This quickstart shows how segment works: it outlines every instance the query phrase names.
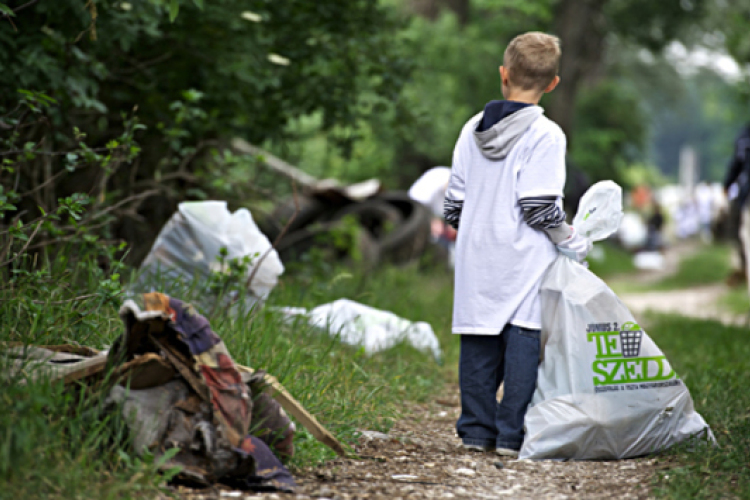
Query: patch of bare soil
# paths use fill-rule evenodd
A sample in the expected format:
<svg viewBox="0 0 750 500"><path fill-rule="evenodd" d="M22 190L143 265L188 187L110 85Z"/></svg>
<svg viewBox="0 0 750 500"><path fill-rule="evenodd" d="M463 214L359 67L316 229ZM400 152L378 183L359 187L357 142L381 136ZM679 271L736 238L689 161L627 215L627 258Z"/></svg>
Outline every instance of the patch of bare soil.
<svg viewBox="0 0 750 500"><path fill-rule="evenodd" d="M650 312L681 315L698 319L710 319L719 321L725 325L746 326L748 322L748 315L739 315L723 310L717 302L723 295L729 292L730 288L722 283L679 290L633 293L620 295L620 299L624 302L633 314L637 316Z"/></svg>
<svg viewBox="0 0 750 500"><path fill-rule="evenodd" d="M397 423L387 436L373 433L361 437L356 449L359 459L336 459L319 467L294 471L299 487L296 494L267 493L257 494L215 490L198 496L205 498L325 499L336 500L374 499L550 499L650 499L649 484L655 469L664 467L653 458L613 461L577 461L567 462L515 460L489 453L470 452L462 449L453 427L459 414L457 387L451 399L410 407L410 414Z"/></svg>
<svg viewBox="0 0 750 500"><path fill-rule="evenodd" d="M738 315L725 310L719 303L719 299L732 289L724 282L682 289L618 294L620 298L636 317L641 316L648 312L675 314L698 319L710 319L718 321L726 325L747 326L749 319L748 315ZM674 274L677 270L681 260L697 252L702 247L696 242L683 242L670 247L664 252L665 264L663 269L656 271L641 271L633 275L620 277L607 281L613 289L617 289L618 282L636 282L642 284L649 284L656 283Z"/></svg>
<svg viewBox="0 0 750 500"><path fill-rule="evenodd" d="M649 312L680 315L698 319L709 319L719 321L726 325L747 326L750 319L747 315L737 315L726 310L718 303L719 299L730 291L730 287L724 283L715 283L709 285L699 286L683 289L619 293L619 297L636 317L640 317ZM674 274L678 269L680 261L700 250L701 244L696 241L685 241L668 247L664 253L664 267L659 270L644 270L606 280L609 286L616 291L622 284L637 283L643 285L654 284Z"/></svg>

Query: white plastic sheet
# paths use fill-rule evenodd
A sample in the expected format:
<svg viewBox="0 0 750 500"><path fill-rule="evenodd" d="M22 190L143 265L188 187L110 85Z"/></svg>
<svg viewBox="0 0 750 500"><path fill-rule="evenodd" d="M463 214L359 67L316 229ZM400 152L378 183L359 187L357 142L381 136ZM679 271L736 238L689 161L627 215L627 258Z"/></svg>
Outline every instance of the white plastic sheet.
<svg viewBox="0 0 750 500"><path fill-rule="evenodd" d="M290 316L305 315L310 325L329 331L333 335L339 335L342 342L350 345L363 346L367 355L382 351L402 342L407 342L419 350L432 353L436 360L441 361L441 352L438 340L431 326L425 322L412 322L388 311L384 311L347 299L340 299L331 303L322 305L307 311L303 308L281 308L281 311Z"/></svg>
<svg viewBox="0 0 750 500"><path fill-rule="evenodd" d="M161 291L166 291L178 281L189 283L199 282L211 274L228 272L228 261L251 257L251 263L247 276L259 265L258 269L249 288L254 300L264 300L275 286L284 269L276 251L272 250L261 263L260 258L272 246L266 236L261 233L248 210L243 208L231 214L225 201L207 201L203 202L186 202L179 204L178 210L162 229L141 267L140 286L158 286ZM223 265L218 258L222 248L227 250Z"/></svg>
<svg viewBox="0 0 750 500"><path fill-rule="evenodd" d="M551 266L541 285L543 345L543 360L540 365L537 388L525 419L526 434L519 458L548 459L619 459L657 452L697 434L705 433L713 439L710 429L694 408L689 392L662 352L640 326L627 308L604 282L580 264L561 256ZM576 218L579 230L597 240L605 238L616 231L622 205L613 199L612 194L619 192L619 187L605 186L608 196L595 192L599 185L595 185L582 199Z"/></svg>

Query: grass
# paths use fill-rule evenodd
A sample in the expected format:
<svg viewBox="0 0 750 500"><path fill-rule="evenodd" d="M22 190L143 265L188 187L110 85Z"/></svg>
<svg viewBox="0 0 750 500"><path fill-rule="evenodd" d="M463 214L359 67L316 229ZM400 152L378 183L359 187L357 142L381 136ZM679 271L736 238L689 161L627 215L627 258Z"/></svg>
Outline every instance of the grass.
<svg viewBox="0 0 750 500"><path fill-rule="evenodd" d="M654 479L654 493L661 498L681 499L690 498L750 498L750 390L750 348L744 328L728 327L713 321L695 320L677 316L649 316L649 334L662 349L690 390L696 409L710 425L717 440L717 447L703 446L694 451L681 446L662 455L662 459L672 466L659 474Z"/></svg>
<svg viewBox="0 0 750 500"><path fill-rule="evenodd" d="M726 311L736 315L747 315L750 311L750 301L748 295L748 288L746 285L742 284L731 289L719 299L719 305Z"/></svg>
<svg viewBox="0 0 750 500"><path fill-rule="evenodd" d="M716 283L724 281L731 271L730 247L725 245L710 245L702 248L695 253L686 257L680 261L676 273L649 287L653 290L660 290L679 289Z"/></svg>
<svg viewBox="0 0 750 500"><path fill-rule="evenodd" d="M633 262L633 258L632 254L623 249L603 241L602 243L595 243L594 248L590 253L588 258L589 268L593 273L603 279L619 275L630 273L636 270Z"/></svg>
<svg viewBox="0 0 750 500"><path fill-rule="evenodd" d="M123 423L113 414L105 412L101 404L104 399L97 394L84 399L63 389L60 383L39 382L27 387L20 385L5 386L0 396L0 403L3 409L0 419L0 428L3 437L0 441L0 475L3 479L0 498L128 498L142 494L152 496L163 479L158 471L158 462L151 457L135 457L126 453L128 440Z"/></svg>
<svg viewBox="0 0 750 500"><path fill-rule="evenodd" d="M649 272L644 272L644 280L640 280L637 274L637 270L632 264L632 256L616 248L619 255L614 259L597 264L589 258L590 269L605 280L618 293L631 293L676 290L709 285L722 282L728 277L732 269L731 258L732 247L724 244L713 244L700 247L697 251L682 258L678 264L675 272L656 281L648 276ZM727 298L729 308L737 307L738 297L733 295Z"/></svg>
<svg viewBox="0 0 750 500"><path fill-rule="evenodd" d="M454 377L458 346L449 335L452 311L452 276L446 272L424 271L417 265L399 268L386 267L369 274L323 266L313 272L302 269L284 276L265 308L231 317L220 312L209 318L215 331L224 339L236 362L273 373L302 404L344 442L351 441L358 429L387 431L400 414L404 401L420 401L441 388L445 380ZM79 399L61 385L42 382L24 386L2 383L0 422L0 475L3 479L0 498L127 498L143 495L152 496L163 485L152 459L137 457L130 451L122 424L101 413L102 396ZM16 281L11 289L0 287L0 341L22 341L32 344L79 343L100 348L109 345L123 330L116 312L122 297L111 293L112 279L84 267L62 265L65 274L31 275ZM445 365L439 366L431 356L403 344L371 357L299 322L289 325L273 306L311 307L344 297L390 311L409 319L431 322L443 345ZM333 457L332 451L315 441L299 424L295 442L297 453L290 464L293 469L309 466ZM76 301L72 297L94 294Z"/></svg>

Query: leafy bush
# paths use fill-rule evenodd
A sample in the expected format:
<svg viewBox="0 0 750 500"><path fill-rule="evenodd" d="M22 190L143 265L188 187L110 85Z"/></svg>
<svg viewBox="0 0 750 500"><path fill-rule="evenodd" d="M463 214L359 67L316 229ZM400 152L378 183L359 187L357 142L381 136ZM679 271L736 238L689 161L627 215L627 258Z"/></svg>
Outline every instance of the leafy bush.
<svg viewBox="0 0 750 500"><path fill-rule="evenodd" d="M140 127L136 119L125 117L124 133L101 148L92 148L85 141L86 135L76 129L70 139L74 143L71 149L57 151L50 149L48 135L38 142L23 141L24 130L28 128L43 128L50 118L49 111L56 102L45 94L23 91L16 109L3 118L14 129L9 137L1 139L0 187L0 303L2 331L11 339L44 343L44 338L52 336L64 317L74 315L78 318L68 336L78 336L82 342L99 344L99 321L89 314L105 305L118 303L121 293L120 277L123 267L121 256L123 245L109 238L107 229L119 209L129 208L139 200L138 196L113 203L104 188L107 178L122 165L131 161L140 152L132 136ZM98 188L88 192L75 192L63 197L55 197L54 182L66 182L83 168L97 171ZM60 172L54 173L48 167L54 160L65 166Z"/></svg>

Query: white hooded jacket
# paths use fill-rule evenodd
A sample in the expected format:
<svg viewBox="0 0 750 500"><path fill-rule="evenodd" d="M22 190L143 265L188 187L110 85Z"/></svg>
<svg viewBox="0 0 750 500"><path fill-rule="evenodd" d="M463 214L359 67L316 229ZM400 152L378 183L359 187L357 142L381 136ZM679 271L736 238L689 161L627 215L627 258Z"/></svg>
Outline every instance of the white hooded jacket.
<svg viewBox="0 0 750 500"><path fill-rule="evenodd" d="M472 117L464 126L455 148L446 203L450 202L462 204L456 251L453 333L496 335L509 323L526 328L541 329L539 289L542 276L558 254L555 246L544 232L529 226L524 220L523 211L518 202L519 198L548 197L562 198L565 181L565 159L566 141L562 130L553 122L545 117L540 106L529 106L507 116L485 131L476 131L483 113Z"/></svg>

